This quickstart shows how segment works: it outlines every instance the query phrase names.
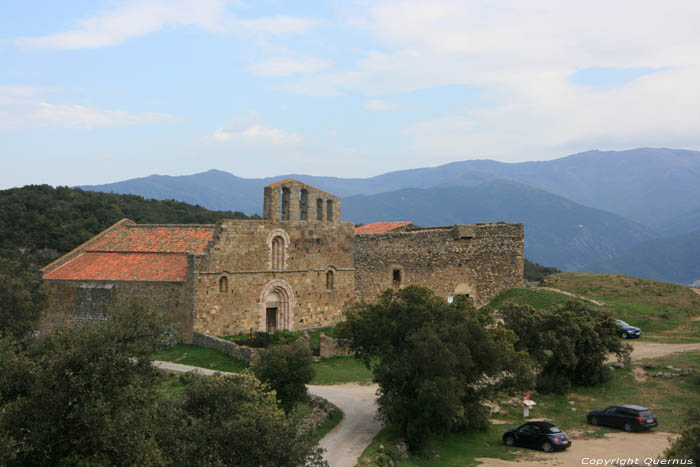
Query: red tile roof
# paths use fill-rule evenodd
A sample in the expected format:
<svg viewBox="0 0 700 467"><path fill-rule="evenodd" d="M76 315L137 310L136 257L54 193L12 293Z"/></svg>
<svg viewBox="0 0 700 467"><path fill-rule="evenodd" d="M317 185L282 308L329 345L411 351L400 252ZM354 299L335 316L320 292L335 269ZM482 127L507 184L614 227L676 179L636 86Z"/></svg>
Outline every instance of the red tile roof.
<svg viewBox="0 0 700 467"><path fill-rule="evenodd" d="M185 282L187 271L187 254L148 253L92 252L88 251L45 275L43 279L52 280L91 280L100 281L104 280L156 282Z"/></svg>
<svg viewBox="0 0 700 467"><path fill-rule="evenodd" d="M389 232L405 226L411 225L411 222L377 222L365 225L355 228L354 233L357 234L379 234Z"/></svg>
<svg viewBox="0 0 700 467"><path fill-rule="evenodd" d="M128 225L109 234L98 242L88 247L88 251L125 252L166 252L189 253L203 253L205 247L213 238L215 226L160 226Z"/></svg>

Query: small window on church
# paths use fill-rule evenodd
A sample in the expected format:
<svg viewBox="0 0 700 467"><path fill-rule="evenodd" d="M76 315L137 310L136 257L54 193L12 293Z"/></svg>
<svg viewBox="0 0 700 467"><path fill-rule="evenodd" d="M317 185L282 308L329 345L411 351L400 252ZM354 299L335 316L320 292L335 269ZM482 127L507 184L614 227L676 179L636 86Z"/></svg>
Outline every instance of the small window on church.
<svg viewBox="0 0 700 467"><path fill-rule="evenodd" d="M221 277L219 281L219 292L222 293L228 293L228 281L227 277Z"/></svg>
<svg viewBox="0 0 700 467"><path fill-rule="evenodd" d="M319 198L318 197L316 204L317 211L316 214L316 220L321 221L323 220L323 200Z"/></svg>
<svg viewBox="0 0 700 467"><path fill-rule="evenodd" d="M327 213L326 220L329 221L333 221L333 201L331 200L327 200Z"/></svg>
<svg viewBox="0 0 700 467"><path fill-rule="evenodd" d="M285 241L283 237L277 234L272 241L271 256L271 269L276 270L280 270L284 269L285 259Z"/></svg>
<svg viewBox="0 0 700 467"><path fill-rule="evenodd" d="M392 275L392 279L395 286L397 286L401 284L401 270L399 269L394 269Z"/></svg>
<svg viewBox="0 0 700 467"><path fill-rule="evenodd" d="M332 270L330 270L326 272L326 289L329 290L333 290L334 288L334 274Z"/></svg>

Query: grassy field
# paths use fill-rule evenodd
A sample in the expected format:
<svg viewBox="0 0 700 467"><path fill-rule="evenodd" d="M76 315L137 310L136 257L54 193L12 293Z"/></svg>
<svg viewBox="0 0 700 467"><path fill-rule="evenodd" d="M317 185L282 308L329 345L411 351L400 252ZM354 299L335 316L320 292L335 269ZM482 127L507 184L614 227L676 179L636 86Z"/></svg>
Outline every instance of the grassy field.
<svg viewBox="0 0 700 467"><path fill-rule="evenodd" d="M669 283L618 275L585 274L581 273L564 273L550 276L546 285L605 302L607 308L611 310L616 318L625 320L643 330L642 339L653 341L673 343L688 342L700 342L700 296L687 287Z"/></svg>
<svg viewBox="0 0 700 467"><path fill-rule="evenodd" d="M176 345L162 352L152 355L153 360L158 360L172 362L220 371L238 373L247 367L244 362L214 349L208 349L189 344L176 344Z"/></svg>
<svg viewBox="0 0 700 467"><path fill-rule="evenodd" d="M576 387L567 395L545 395L533 394L532 398L538 403L531 419L550 419L569 434L574 439L585 437L599 437L607 433L620 431L614 428L588 426L586 415L590 410L601 409L613 404L630 403L643 405L652 409L659 419L661 431L678 432L683 424L684 410L700 406L700 352L689 352L658 359L635 362L633 367L616 370L612 379L599 387ZM429 440L424 454L412 456L401 462L400 466L433 466L478 465L474 458L491 457L511 460L518 456L531 454L529 450L509 449L502 445L501 437L504 432L523 423L521 408L517 405L509 405L501 403L502 411L492 417L503 423L491 425L489 431L441 436ZM635 366L639 373L643 363L652 363L658 367L669 365L686 369L695 369L694 374L667 379L648 377L645 382L636 381L633 373ZM363 454L361 465L374 465L369 461L376 456L381 444L390 452L398 438L396 431L390 427L383 429ZM650 370L651 374L660 370Z"/></svg>
<svg viewBox="0 0 700 467"><path fill-rule="evenodd" d="M348 383L352 382L362 384L367 384L371 383L372 377L371 371L366 368L362 362L351 356L338 356L324 359L314 362L313 366L316 373L315 377L311 384L316 385L328 385Z"/></svg>
<svg viewBox="0 0 700 467"><path fill-rule="evenodd" d="M622 319L643 330L642 340L667 343L681 343L700 342L700 296L685 286L625 276L577 273L562 273L549 276L545 282L547 287L552 287L604 303L603 308L609 310L614 318ZM504 304L510 302L529 305L539 309L547 309L571 299L569 296L541 288L523 288L509 290L495 298L486 308L497 309Z"/></svg>

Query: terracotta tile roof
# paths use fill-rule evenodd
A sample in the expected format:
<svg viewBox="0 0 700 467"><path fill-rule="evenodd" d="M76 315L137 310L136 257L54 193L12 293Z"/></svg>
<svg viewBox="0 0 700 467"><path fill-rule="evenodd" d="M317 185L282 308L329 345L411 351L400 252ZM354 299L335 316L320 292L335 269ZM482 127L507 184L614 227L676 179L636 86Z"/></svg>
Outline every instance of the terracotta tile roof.
<svg viewBox="0 0 700 467"><path fill-rule="evenodd" d="M187 254L147 253L94 252L88 251L45 275L44 280L93 280L98 281L105 280L155 282L185 282L187 271Z"/></svg>
<svg viewBox="0 0 700 467"><path fill-rule="evenodd" d="M410 222L377 222L369 224L354 228L354 234L379 234L389 232L396 229L407 226L413 224Z"/></svg>
<svg viewBox="0 0 700 467"><path fill-rule="evenodd" d="M189 253L203 253L205 247L213 238L215 226L163 226L129 225L115 231L108 235L98 242L88 247L87 251L122 252L166 252Z"/></svg>

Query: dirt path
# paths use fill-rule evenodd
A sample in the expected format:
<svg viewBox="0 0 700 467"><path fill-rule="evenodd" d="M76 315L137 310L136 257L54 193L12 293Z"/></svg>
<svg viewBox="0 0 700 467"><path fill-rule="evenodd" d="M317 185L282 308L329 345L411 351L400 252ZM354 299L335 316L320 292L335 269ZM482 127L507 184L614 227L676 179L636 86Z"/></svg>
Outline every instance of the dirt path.
<svg viewBox="0 0 700 467"><path fill-rule="evenodd" d="M567 291L556 288L550 287L536 287L539 289L549 290L565 295L582 300L587 301L599 306L604 306L607 305L603 302L588 298L583 296L577 295Z"/></svg>
<svg viewBox="0 0 700 467"><path fill-rule="evenodd" d="M633 350L631 356L632 360L638 360L652 358L663 357L674 353L700 350L700 343L671 344L644 342L632 342Z"/></svg>
<svg viewBox="0 0 700 467"><path fill-rule="evenodd" d="M339 407L345 413L342 421L319 442L320 446L328 451L323 455L331 467L350 467L355 466L364 449L369 445L381 428L381 423L375 419L376 409L376 385L343 384L330 386L309 386L309 391L313 394L324 398Z"/></svg>
<svg viewBox="0 0 700 467"><path fill-rule="evenodd" d="M479 458L483 467L522 467L595 465L594 459L611 460L606 464L598 465L613 465L617 459L624 460L628 458L636 459L639 465L645 465L645 459L653 459L662 454L669 444L670 433L650 431L649 432L629 433L624 432L607 434L604 438L573 439L571 447L563 451L547 454L533 450L517 448L524 457L519 461L508 461L490 458ZM630 462L624 465L635 465Z"/></svg>
<svg viewBox="0 0 700 467"><path fill-rule="evenodd" d="M696 293L700 295L700 288L696 287L691 287L691 290Z"/></svg>

